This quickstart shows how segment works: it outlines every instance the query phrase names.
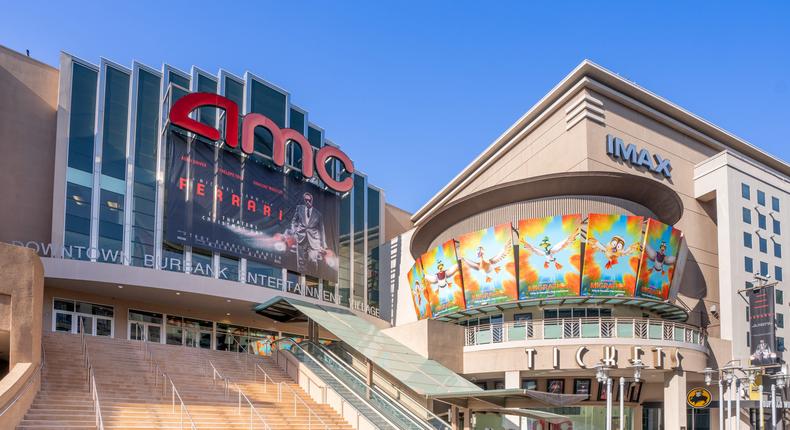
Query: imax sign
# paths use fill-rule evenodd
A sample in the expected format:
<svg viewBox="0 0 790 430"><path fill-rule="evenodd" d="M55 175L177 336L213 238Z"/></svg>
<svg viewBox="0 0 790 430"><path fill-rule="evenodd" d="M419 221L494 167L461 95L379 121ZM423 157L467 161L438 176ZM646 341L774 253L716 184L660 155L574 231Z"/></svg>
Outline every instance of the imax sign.
<svg viewBox="0 0 790 430"><path fill-rule="evenodd" d="M607 154L616 159L620 159L632 165L644 167L654 173L662 175L667 178L671 178L671 167L670 160L664 159L657 154L650 154L649 150L643 149L639 150L634 144L630 143L626 145L620 138L607 134Z"/></svg>

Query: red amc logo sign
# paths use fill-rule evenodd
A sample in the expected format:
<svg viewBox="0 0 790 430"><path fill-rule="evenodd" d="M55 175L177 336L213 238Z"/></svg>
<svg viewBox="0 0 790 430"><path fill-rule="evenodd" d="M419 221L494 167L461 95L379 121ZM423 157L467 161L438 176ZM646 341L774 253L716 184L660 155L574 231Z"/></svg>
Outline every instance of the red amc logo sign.
<svg viewBox="0 0 790 430"><path fill-rule="evenodd" d="M273 135L273 160L275 164L282 167L285 163L285 148L289 141L300 145L303 154L301 169L304 176L310 178L315 173L330 188L339 192L347 192L353 188L353 180L350 176L337 182L326 169L326 162L331 158L336 158L350 175L354 173L353 163L347 155L336 147L326 146L320 149L313 155L313 148L305 137L294 129L282 129L270 119L258 113L249 113L242 118L241 150L248 155L254 152L254 131L256 127L265 127ZM172 106L169 117L172 124L206 138L215 141L221 140L220 132L215 128L197 121L189 117L190 113L199 107L214 107L222 109L226 112L225 143L234 148L238 147L238 128L239 108L232 100L216 94L208 93L191 93L182 97Z"/></svg>

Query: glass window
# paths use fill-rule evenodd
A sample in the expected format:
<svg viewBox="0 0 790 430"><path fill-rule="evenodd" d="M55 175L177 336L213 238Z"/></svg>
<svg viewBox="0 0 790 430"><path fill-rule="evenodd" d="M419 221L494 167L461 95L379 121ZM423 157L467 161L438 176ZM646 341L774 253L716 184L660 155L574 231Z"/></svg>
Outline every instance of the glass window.
<svg viewBox="0 0 790 430"><path fill-rule="evenodd" d="M101 305L83 302L76 302L77 307L76 312L85 314L89 314L93 315L102 316L112 317L114 313L112 307L110 306Z"/></svg>
<svg viewBox="0 0 790 430"><path fill-rule="evenodd" d="M353 282L353 296L355 301L359 303L364 303L365 299L366 275L366 270L365 259L366 255L365 248L365 234L366 230L365 221L366 211L365 206L366 192L367 188L364 176L354 175L354 187L352 191L354 195L354 210L353 217L354 223Z"/></svg>
<svg viewBox="0 0 790 430"><path fill-rule="evenodd" d="M284 283L282 279L282 270L279 268L273 268L257 261L247 260L246 283L283 291Z"/></svg>
<svg viewBox="0 0 790 430"><path fill-rule="evenodd" d="M301 295L305 294L299 273L294 272L289 270L286 274L286 292Z"/></svg>
<svg viewBox="0 0 790 430"><path fill-rule="evenodd" d="M336 299L336 284L333 282L327 280L323 280L323 292L322 297L325 302L335 303Z"/></svg>
<svg viewBox="0 0 790 430"><path fill-rule="evenodd" d="M783 291L778 289L775 290L776 303L779 304L783 304Z"/></svg>
<svg viewBox="0 0 790 430"><path fill-rule="evenodd" d="M776 197L772 197L771 200L772 204L771 206L773 211L779 212L780 210L779 199Z"/></svg>
<svg viewBox="0 0 790 430"><path fill-rule="evenodd" d="M750 188L748 184L742 183L742 197L747 200L750 199Z"/></svg>
<svg viewBox="0 0 790 430"><path fill-rule="evenodd" d="M558 313L556 309L547 309L543 311L544 315L544 319L554 319L558 317Z"/></svg>
<svg viewBox="0 0 790 430"><path fill-rule="evenodd" d="M190 85L190 79L179 74L171 70L168 76L169 83L182 87L184 89L189 89Z"/></svg>
<svg viewBox="0 0 790 430"><path fill-rule="evenodd" d="M131 239L131 264L139 267L153 266L155 219L157 148L160 81L160 77L141 69L138 76L135 133L135 158L134 162Z"/></svg>
<svg viewBox="0 0 790 430"><path fill-rule="evenodd" d="M762 206L765 206L766 201L765 198L765 194L763 191L759 190L757 190L757 203Z"/></svg>
<svg viewBox="0 0 790 430"><path fill-rule="evenodd" d="M121 180L125 180L126 164L126 143L128 120L129 86L130 78L129 73L107 66L106 75L102 138L102 174Z"/></svg>
<svg viewBox="0 0 790 430"><path fill-rule="evenodd" d="M234 79L227 77L225 79L225 89L224 87L225 96L237 104L241 109L243 105L243 99L244 87L242 83L240 83Z"/></svg>
<svg viewBox="0 0 790 430"><path fill-rule="evenodd" d="M338 284L339 304L348 307L350 303L351 262L351 197L352 193L347 193L340 199L339 240L339 280Z"/></svg>
<svg viewBox="0 0 790 430"><path fill-rule="evenodd" d="M744 268L745 272L752 274L754 270L753 263L753 259L749 257L744 257Z"/></svg>
<svg viewBox="0 0 790 430"><path fill-rule="evenodd" d="M99 261L118 264L123 264L121 252L123 247L124 195L103 189L100 192L99 241L99 250L97 258Z"/></svg>
<svg viewBox="0 0 790 430"><path fill-rule="evenodd" d="M612 315L612 309L610 308L604 308L600 309L600 316L603 317L611 317Z"/></svg>
<svg viewBox="0 0 790 430"><path fill-rule="evenodd" d="M62 310L64 311L73 312L75 308L74 302L69 300L56 299L54 300L54 304L53 306L55 310Z"/></svg>
<svg viewBox="0 0 790 430"><path fill-rule="evenodd" d="M781 246L779 243L774 242L774 256L778 258L780 258L782 257Z"/></svg>
<svg viewBox="0 0 790 430"><path fill-rule="evenodd" d="M749 347L750 345L750 332L747 331L746 334L746 346Z"/></svg>
<svg viewBox="0 0 790 430"><path fill-rule="evenodd" d="M746 321L749 322L750 320L750 310L749 306L746 306Z"/></svg>
<svg viewBox="0 0 790 430"><path fill-rule="evenodd" d="M764 276L768 275L768 264L765 262L760 261L760 275Z"/></svg>
<svg viewBox="0 0 790 430"><path fill-rule="evenodd" d="M776 338L777 346L776 344L777 350L777 351L782 352L786 351L785 350L785 347L784 338L779 336Z"/></svg>
<svg viewBox="0 0 790 430"><path fill-rule="evenodd" d="M537 390L537 380L535 379L522 379L521 384L521 388L527 390Z"/></svg>
<svg viewBox="0 0 790 430"><path fill-rule="evenodd" d="M220 256L220 266L218 274L219 279L235 281L239 281L239 259L234 257Z"/></svg>
<svg viewBox="0 0 790 430"><path fill-rule="evenodd" d="M319 279L309 276L305 276L305 284L304 295L315 299L319 299Z"/></svg>
<svg viewBox="0 0 790 430"><path fill-rule="evenodd" d="M199 73L197 76L197 92L216 93L217 91L217 82L212 78ZM198 121L211 126L215 126L217 117L217 108L211 107L202 107L198 109Z"/></svg>
<svg viewBox="0 0 790 430"><path fill-rule="evenodd" d="M68 167L91 173L93 172L94 139L95 132L96 99L98 72L74 62L72 72L71 103L69 121Z"/></svg>
<svg viewBox="0 0 790 430"><path fill-rule="evenodd" d="M367 298L369 306L379 307L379 284L380 262L380 192L372 188L368 188L367 193L367 220L368 224L367 235L367 244L368 248L367 263Z"/></svg>
<svg viewBox="0 0 790 430"><path fill-rule="evenodd" d="M202 249L192 248L191 273L202 276L213 277L213 260L211 252Z"/></svg>
<svg viewBox="0 0 790 430"><path fill-rule="evenodd" d="M759 228L764 229L768 228L767 227L767 223L766 216L758 213L758 224Z"/></svg>
<svg viewBox="0 0 790 430"><path fill-rule="evenodd" d="M161 324L163 320L163 316L161 313L157 313L138 310L130 309L129 312L129 320L134 321L146 322L156 324Z"/></svg>
<svg viewBox="0 0 790 430"><path fill-rule="evenodd" d="M781 313L776 313L776 326L779 328L783 328L784 326L783 314Z"/></svg>
<svg viewBox="0 0 790 430"><path fill-rule="evenodd" d="M67 184L64 251L64 258L88 260L87 250L90 245L91 201L92 200L91 189L87 187L69 182Z"/></svg>
<svg viewBox="0 0 790 430"><path fill-rule="evenodd" d="M184 258L184 250L178 246L172 245L168 243L164 243L162 249L163 256L160 265L163 270L178 272L184 272L186 268Z"/></svg>
<svg viewBox="0 0 790 430"><path fill-rule="evenodd" d="M254 79L251 82L251 112L261 113L269 118L282 128L286 127L285 119L286 111L286 95Z"/></svg>
<svg viewBox="0 0 790 430"><path fill-rule="evenodd" d="M742 218L743 222L747 224L751 224L751 210L747 208L743 207L745 208L742 208Z"/></svg>
<svg viewBox="0 0 790 430"><path fill-rule="evenodd" d="M777 234L781 234L780 227L780 221L775 219L772 221L773 227L773 233L779 235Z"/></svg>
<svg viewBox="0 0 790 430"><path fill-rule="evenodd" d="M777 281L782 281L783 279L782 267L778 266L775 266L774 271L774 279Z"/></svg>
<svg viewBox="0 0 790 430"><path fill-rule="evenodd" d="M748 248L752 248L752 236L750 233L746 232L744 232L743 235L743 241L744 247Z"/></svg>
<svg viewBox="0 0 790 430"><path fill-rule="evenodd" d="M308 126L308 133L307 138L311 145L316 148L322 148L322 134L321 130L311 126Z"/></svg>
<svg viewBox="0 0 790 430"><path fill-rule="evenodd" d="M759 249L760 252L767 253L767 239L760 237L758 237Z"/></svg>

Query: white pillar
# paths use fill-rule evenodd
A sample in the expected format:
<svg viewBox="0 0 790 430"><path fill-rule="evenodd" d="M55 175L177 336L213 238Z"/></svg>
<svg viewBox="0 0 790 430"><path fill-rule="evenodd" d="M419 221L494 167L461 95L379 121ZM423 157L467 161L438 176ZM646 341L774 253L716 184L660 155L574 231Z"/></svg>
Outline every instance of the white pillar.
<svg viewBox="0 0 790 430"><path fill-rule="evenodd" d="M508 389L516 388L520 388L520 372L517 370L513 371L505 371L505 388ZM503 429L508 430L514 430L520 428L520 417L512 415L502 415L502 421Z"/></svg>
<svg viewBox="0 0 790 430"><path fill-rule="evenodd" d="M664 406L663 410L664 418L664 428L669 429L679 429L687 426L686 399L686 376L684 371L680 370L674 370L665 374L664 387Z"/></svg>
<svg viewBox="0 0 790 430"><path fill-rule="evenodd" d="M612 381L612 377L607 377L606 384L606 426L606 430L612 430Z"/></svg>

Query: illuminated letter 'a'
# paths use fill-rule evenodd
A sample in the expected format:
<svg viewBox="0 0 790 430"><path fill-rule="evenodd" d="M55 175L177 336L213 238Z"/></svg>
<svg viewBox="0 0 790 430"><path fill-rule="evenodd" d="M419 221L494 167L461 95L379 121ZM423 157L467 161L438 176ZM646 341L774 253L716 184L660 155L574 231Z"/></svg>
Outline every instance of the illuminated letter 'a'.
<svg viewBox="0 0 790 430"><path fill-rule="evenodd" d="M213 141L219 141L221 136L219 131L215 128L197 121L189 117L192 111L198 108L207 106L224 109L226 113L225 142L229 146L234 148L238 146L238 106L231 100L227 98L216 94L208 93L190 93L178 99L171 108L169 117L172 124L199 135Z"/></svg>

